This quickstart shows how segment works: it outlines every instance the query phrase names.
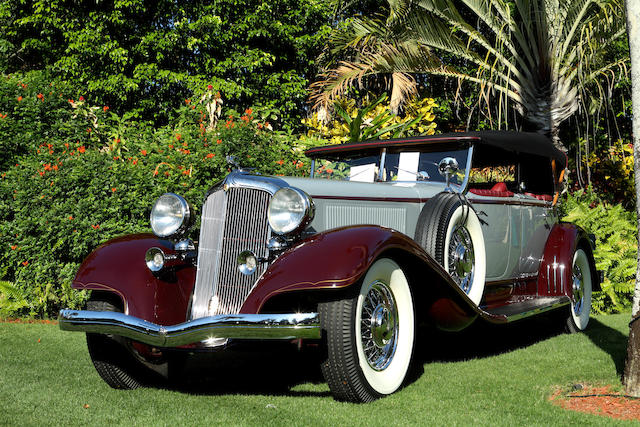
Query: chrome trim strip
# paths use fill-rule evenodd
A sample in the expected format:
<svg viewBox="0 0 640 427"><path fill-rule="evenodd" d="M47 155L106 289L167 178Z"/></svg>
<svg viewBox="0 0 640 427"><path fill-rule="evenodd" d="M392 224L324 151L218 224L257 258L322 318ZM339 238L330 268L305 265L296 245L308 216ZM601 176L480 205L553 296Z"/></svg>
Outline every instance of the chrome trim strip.
<svg viewBox="0 0 640 427"><path fill-rule="evenodd" d="M158 325L133 316L115 312L72 310L66 309L59 312L59 325L61 330L120 335L150 345L160 347L174 347L208 340L214 338L267 339L289 339L304 338L317 339L321 337L318 313L264 314L246 314L220 315L196 319L181 324L169 326Z"/></svg>
<svg viewBox="0 0 640 427"><path fill-rule="evenodd" d="M267 176L253 175L244 172L234 171L228 175L224 181L224 185L230 187L240 187L249 188L266 191L272 195L280 189L289 186L284 180L277 178Z"/></svg>

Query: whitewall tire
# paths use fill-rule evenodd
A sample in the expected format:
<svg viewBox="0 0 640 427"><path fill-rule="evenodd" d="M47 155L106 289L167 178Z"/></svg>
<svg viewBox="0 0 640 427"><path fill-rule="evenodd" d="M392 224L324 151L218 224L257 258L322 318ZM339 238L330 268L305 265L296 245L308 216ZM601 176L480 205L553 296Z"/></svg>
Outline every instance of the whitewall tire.
<svg viewBox="0 0 640 427"><path fill-rule="evenodd" d="M337 399L355 402L367 402L392 393L400 388L409 369L413 350L415 325L413 301L409 284L404 273L399 265L391 259L383 258L373 263L360 283L358 293L349 298L320 304L319 309L322 326L326 332L327 346L327 358L322 364L322 371L332 392Z"/></svg>

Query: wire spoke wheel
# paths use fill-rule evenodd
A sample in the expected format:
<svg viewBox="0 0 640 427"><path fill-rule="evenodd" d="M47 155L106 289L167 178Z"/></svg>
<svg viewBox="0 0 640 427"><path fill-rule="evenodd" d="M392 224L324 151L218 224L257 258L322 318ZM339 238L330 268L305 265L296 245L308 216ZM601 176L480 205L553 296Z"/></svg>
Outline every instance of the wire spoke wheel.
<svg viewBox="0 0 640 427"><path fill-rule="evenodd" d="M386 368L392 360L396 349L398 333L398 316L396 303L389 288L385 283L378 281L371 285L368 293L363 302L361 314L361 333L363 349L368 363L375 371L380 371Z"/></svg>
<svg viewBox="0 0 640 427"><path fill-rule="evenodd" d="M452 232L448 250L448 262L450 274L464 292L468 294L473 283L475 271L475 257L473 243L469 232L464 225L457 224Z"/></svg>

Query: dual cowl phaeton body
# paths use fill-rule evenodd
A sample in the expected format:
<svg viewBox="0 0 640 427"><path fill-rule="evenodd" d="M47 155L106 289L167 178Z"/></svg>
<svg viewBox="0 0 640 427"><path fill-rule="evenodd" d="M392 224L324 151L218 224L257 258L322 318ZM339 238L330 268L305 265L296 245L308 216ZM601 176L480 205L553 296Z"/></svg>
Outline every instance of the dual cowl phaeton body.
<svg viewBox="0 0 640 427"><path fill-rule="evenodd" d="M329 146L308 150L312 163L311 178L267 177L237 169L207 193L201 211L200 237L195 243L186 236L193 220L191 206L177 194L162 195L151 212L152 234L127 236L107 242L95 250L81 265L72 287L93 290L86 311L62 310L59 323L62 329L87 332L88 349L99 373L112 387L129 388L140 385L140 371L160 365L164 354L183 349L220 350L237 340L314 340L325 346L327 356L321 369L336 399L365 402L395 392L405 380L412 354L418 319L442 329L457 332L478 319L495 323L505 323L552 310L564 313L567 330L584 330L589 319L591 292L600 285L592 256L593 240L576 226L560 222L555 211L567 158L541 135L509 132L476 132Z"/></svg>

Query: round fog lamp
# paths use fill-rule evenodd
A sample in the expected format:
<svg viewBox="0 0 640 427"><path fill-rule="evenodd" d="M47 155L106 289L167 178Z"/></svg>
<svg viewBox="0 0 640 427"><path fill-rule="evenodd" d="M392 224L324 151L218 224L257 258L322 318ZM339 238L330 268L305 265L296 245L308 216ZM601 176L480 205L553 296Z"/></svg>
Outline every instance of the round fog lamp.
<svg viewBox="0 0 640 427"><path fill-rule="evenodd" d="M237 261L238 263L238 267L241 273L245 275L251 275L256 271L258 262L256 255L252 252L247 250L242 252L238 255Z"/></svg>
<svg viewBox="0 0 640 427"><path fill-rule="evenodd" d="M151 247L153 248L148 249L145 255L145 261L147 266L152 272L156 272L161 270L164 266L165 262L165 254L161 249L156 247Z"/></svg>

